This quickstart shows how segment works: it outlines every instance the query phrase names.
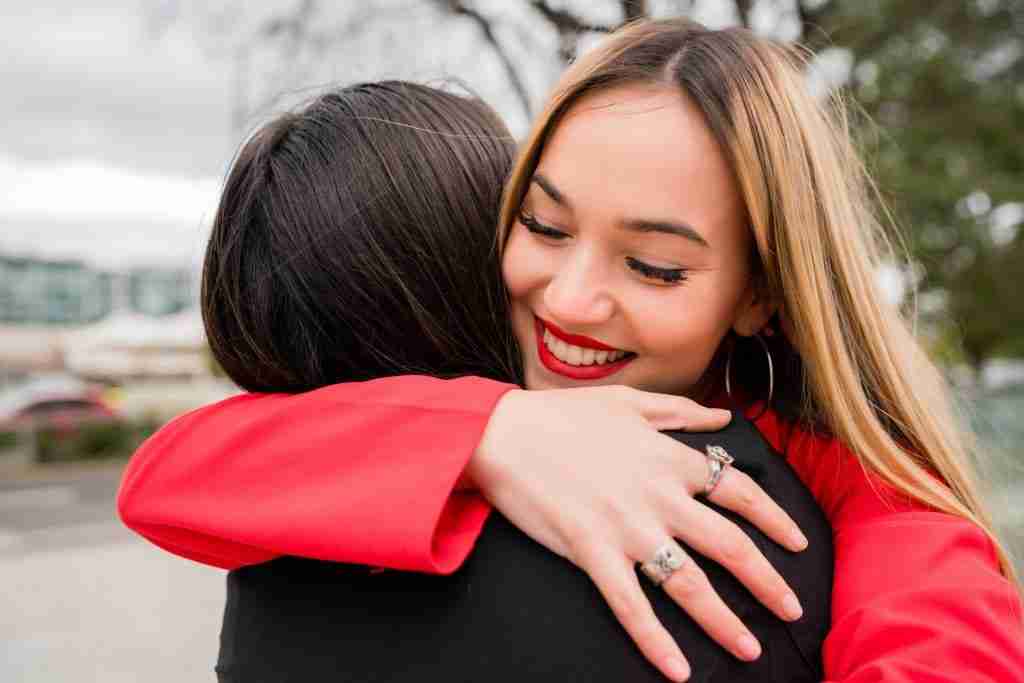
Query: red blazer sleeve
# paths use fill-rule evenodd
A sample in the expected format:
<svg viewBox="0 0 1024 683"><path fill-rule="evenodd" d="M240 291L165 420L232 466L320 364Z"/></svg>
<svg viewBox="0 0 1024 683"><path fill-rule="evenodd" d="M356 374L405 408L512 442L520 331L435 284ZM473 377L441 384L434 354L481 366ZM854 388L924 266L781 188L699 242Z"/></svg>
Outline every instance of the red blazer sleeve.
<svg viewBox="0 0 1024 683"><path fill-rule="evenodd" d="M836 571L833 600L832 627L824 646L825 671L829 680L856 683L875 681L949 683L968 681L998 683L1024 680L1024 641L1019 600L1006 579L1000 574L991 543L976 525L944 513L921 511L885 515L859 525L846 526L835 535Z"/></svg>
<svg viewBox="0 0 1024 683"><path fill-rule="evenodd" d="M831 628L824 645L823 664L828 683L931 683L1024 681L1024 622L1019 594L1000 572L994 546L977 526L961 518L927 509L903 496L866 471L852 453L835 440L783 429L773 418L758 424L777 445L818 500L834 528L835 558ZM789 438L780 441L780 431L787 431Z"/></svg>
<svg viewBox="0 0 1024 683"><path fill-rule="evenodd" d="M228 569L289 555L431 573L453 572L470 552L491 508L476 492L454 490L497 402L512 385L471 377L452 380L407 376L336 385L302 394L243 394L183 415L160 429L136 451L123 476L117 502L122 522L158 546L189 559Z"/></svg>

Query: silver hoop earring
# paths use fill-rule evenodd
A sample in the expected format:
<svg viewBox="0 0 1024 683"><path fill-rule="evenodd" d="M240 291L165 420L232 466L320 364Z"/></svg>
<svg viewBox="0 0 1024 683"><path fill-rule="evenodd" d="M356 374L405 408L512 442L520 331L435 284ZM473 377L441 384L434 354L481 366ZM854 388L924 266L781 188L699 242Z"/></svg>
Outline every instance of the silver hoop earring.
<svg viewBox="0 0 1024 683"><path fill-rule="evenodd" d="M772 401L774 386L774 372L772 356L766 342L758 333L752 335L761 345L767 359L769 382L769 392L767 400L762 411L755 416L750 418L752 421L761 417L767 410ZM731 391L731 363L733 354L735 350L735 343L730 350L727 357L725 372L725 386L727 395L731 401L732 397Z"/></svg>

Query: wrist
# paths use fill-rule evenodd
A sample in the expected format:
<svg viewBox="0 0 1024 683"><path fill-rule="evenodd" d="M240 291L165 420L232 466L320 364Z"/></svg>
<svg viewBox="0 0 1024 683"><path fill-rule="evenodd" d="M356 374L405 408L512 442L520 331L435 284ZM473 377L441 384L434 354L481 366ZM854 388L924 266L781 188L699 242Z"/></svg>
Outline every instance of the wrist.
<svg viewBox="0 0 1024 683"><path fill-rule="evenodd" d="M501 442L515 405L526 392L520 389L514 389L505 393L496 403L479 442L459 479L459 483L466 488L480 491L485 494L499 475L499 466L497 456L497 445Z"/></svg>

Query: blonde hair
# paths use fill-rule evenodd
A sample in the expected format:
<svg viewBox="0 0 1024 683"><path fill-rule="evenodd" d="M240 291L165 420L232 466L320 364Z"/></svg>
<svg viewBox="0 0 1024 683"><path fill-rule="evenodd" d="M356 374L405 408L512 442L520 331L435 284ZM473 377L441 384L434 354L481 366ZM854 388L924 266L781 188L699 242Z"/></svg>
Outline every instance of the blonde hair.
<svg viewBox="0 0 1024 683"><path fill-rule="evenodd" d="M786 334L771 338L776 350L793 360L784 379L796 398L794 415L806 426L825 428L855 452L864 465L900 491L937 510L966 518L983 529L995 545L1004 573L1020 590L1009 558L984 507L970 457L974 447L972 435L953 410L949 389L939 370L926 354L897 309L885 301L876 278L877 267L895 253L875 212L877 192L852 143L846 109L838 92L818 101L809 92L805 80L806 55L741 29L709 30L687 19L637 21L619 30L567 69L521 151L503 198L500 236L503 243L516 217L545 144L567 110L586 94L631 84L647 84L681 88L700 109L732 167L746 206L756 254L752 254L760 284L785 312Z"/></svg>

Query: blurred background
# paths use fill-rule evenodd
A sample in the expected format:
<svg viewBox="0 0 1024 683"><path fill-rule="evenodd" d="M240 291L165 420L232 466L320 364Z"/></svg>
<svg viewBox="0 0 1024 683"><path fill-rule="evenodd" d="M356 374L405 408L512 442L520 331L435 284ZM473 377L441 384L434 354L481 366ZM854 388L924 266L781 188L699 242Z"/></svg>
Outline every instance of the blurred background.
<svg viewBox="0 0 1024 683"><path fill-rule="evenodd" d="M879 272L887 294L915 318L919 333L946 369L982 439L982 467L1000 522L1020 558L1024 543L1024 320L1024 68L1024 0L368 0L352 1L112 0L92 3L41 0L0 9L0 473L0 680L211 681L223 598L223 573L172 558L132 537L116 521L112 502L120 471L136 444L174 414L236 392L210 361L197 308L198 270L222 178L239 143L263 118L334 84L393 77L435 82L456 77L498 109L520 136L564 65L622 22L641 16L687 15L714 27L740 24L783 41L799 41L817 52L806 74L815 91L843 88L858 105L854 125L859 143L905 236L908 258Z"/></svg>

